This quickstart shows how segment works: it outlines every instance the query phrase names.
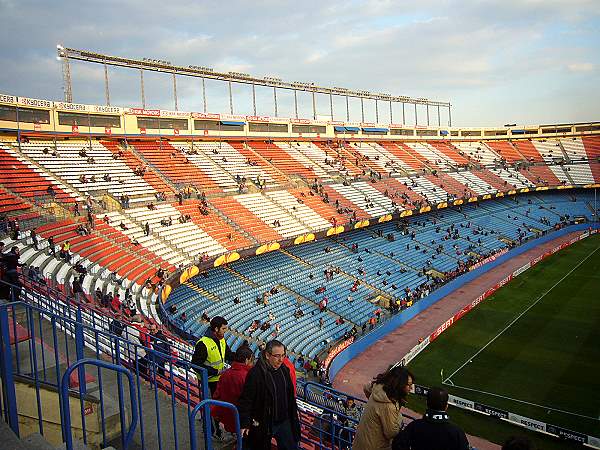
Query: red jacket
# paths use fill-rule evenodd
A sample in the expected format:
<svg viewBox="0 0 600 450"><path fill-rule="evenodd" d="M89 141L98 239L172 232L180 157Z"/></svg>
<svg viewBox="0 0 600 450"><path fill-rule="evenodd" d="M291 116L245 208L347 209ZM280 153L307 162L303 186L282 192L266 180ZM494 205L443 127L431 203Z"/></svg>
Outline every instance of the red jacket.
<svg viewBox="0 0 600 450"><path fill-rule="evenodd" d="M294 394L296 397L296 369L293 363L289 360L287 356L283 359L283 364L284 364L288 367L294 387Z"/></svg>
<svg viewBox="0 0 600 450"><path fill-rule="evenodd" d="M226 402L232 403L237 406L238 400L242 392L248 372L252 367L243 363L233 362L232 367L221 374L213 399L220 400ZM228 432L235 433L235 421L232 410L224 407L216 406L212 406L211 411L216 420L222 423Z"/></svg>

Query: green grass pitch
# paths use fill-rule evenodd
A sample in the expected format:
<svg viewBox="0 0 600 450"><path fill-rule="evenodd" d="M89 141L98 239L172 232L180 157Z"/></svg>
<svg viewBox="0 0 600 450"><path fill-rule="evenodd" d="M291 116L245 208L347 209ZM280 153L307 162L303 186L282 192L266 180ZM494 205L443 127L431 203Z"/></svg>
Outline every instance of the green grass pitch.
<svg viewBox="0 0 600 450"><path fill-rule="evenodd" d="M443 368L445 386L452 394L587 434L600 437L600 235L594 235L551 256L511 281L446 331L409 365L419 384L433 386L442 384L440 372Z"/></svg>

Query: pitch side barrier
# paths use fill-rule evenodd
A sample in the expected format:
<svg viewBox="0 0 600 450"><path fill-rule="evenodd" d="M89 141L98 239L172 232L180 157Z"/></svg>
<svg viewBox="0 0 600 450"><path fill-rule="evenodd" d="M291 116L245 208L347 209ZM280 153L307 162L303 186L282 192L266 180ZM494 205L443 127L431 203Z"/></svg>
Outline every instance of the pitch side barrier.
<svg viewBox="0 0 600 450"><path fill-rule="evenodd" d="M475 412L523 427L533 431L553 436L570 442L579 443L588 447L596 449L600 449L600 438L573 431L534 419L523 416L504 410L449 394L448 402L452 405L470 411ZM415 385L415 394L422 396L427 396L429 388L421 385Z"/></svg>
<svg viewBox="0 0 600 450"><path fill-rule="evenodd" d="M551 424L467 399L453 395L449 395L449 403L459 408L498 418L504 421L509 422L536 432L552 435L561 439L586 445L592 448L600 449L600 438L573 431ZM432 342L439 337L442 333L504 285L538 263L555 253L593 234L600 233L599 228L584 232L569 241L557 246L528 262L514 271L494 286L486 291L443 323L420 343L411 349L401 360L405 365L412 360ZM428 387L422 386L415 386L415 394L426 396L428 391Z"/></svg>
<svg viewBox="0 0 600 450"><path fill-rule="evenodd" d="M494 255L488 263L474 269L467 273L460 276L441 287L428 296L415 303L409 308L392 317L379 327L345 346L340 346L339 352L334 356L329 369L329 377L333 380L339 371L349 362L379 340L384 337L451 293L471 281L508 260L542 244L576 231L585 231L593 227L593 232L597 232L598 224L585 224L571 225L559 230L551 232L537 239L528 242L518 247L502 254ZM454 318L449 318L444 324L440 325L442 331L452 325ZM415 347L409 354L418 347L422 347L419 351L429 343L429 336L424 341ZM509 281L505 280L500 286ZM466 312L458 312L464 315Z"/></svg>

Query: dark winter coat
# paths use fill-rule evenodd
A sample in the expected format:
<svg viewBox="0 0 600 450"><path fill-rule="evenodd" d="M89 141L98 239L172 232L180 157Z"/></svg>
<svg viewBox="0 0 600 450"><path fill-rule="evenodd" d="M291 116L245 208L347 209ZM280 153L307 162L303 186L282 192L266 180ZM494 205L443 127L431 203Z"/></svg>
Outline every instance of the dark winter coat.
<svg viewBox="0 0 600 450"><path fill-rule="evenodd" d="M449 422L447 413L440 411L434 411L428 410L422 419L415 420L409 424L394 438L392 448L394 450L427 450L431 449L448 450L467 450L470 448L465 433L457 426Z"/></svg>
<svg viewBox="0 0 600 450"><path fill-rule="evenodd" d="M275 400L272 383L268 381L270 366L262 356L248 373L242 394L238 402L239 408L241 428L250 428L248 440L251 448L255 450L263 449L270 450L271 445L273 422L273 414L275 406ZM287 381L287 392L288 418L290 422L292 433L296 442L300 442L300 426L295 395L289 369L283 363L280 367Z"/></svg>

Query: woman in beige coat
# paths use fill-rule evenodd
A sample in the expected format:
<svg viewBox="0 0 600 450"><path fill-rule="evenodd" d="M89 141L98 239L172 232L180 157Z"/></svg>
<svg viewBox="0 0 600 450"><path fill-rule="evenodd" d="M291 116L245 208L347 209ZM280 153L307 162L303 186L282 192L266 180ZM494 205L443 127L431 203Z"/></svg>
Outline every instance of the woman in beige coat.
<svg viewBox="0 0 600 450"><path fill-rule="evenodd" d="M395 365L383 373L376 376L370 385L365 386L365 393L368 399L357 429L352 450L391 450L391 442L401 428L402 418L401 407L406 403L406 399L414 380L413 375L404 367Z"/></svg>

